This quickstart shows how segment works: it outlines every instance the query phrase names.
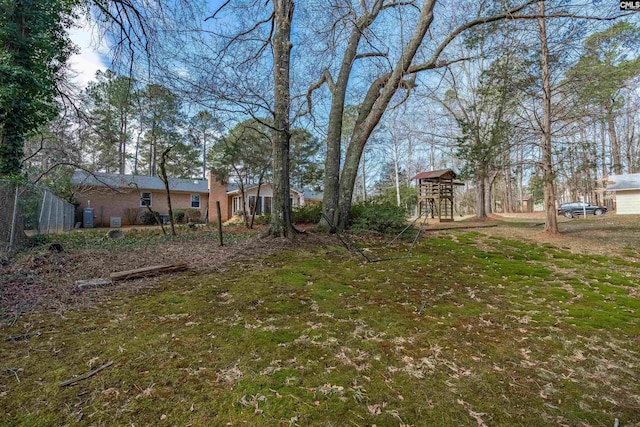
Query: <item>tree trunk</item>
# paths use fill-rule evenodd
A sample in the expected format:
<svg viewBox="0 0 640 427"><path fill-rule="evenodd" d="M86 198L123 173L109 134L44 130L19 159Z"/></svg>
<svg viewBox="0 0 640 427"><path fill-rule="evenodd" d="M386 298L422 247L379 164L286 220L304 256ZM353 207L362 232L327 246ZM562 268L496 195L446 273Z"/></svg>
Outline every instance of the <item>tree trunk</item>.
<svg viewBox="0 0 640 427"><path fill-rule="evenodd" d="M518 212L524 212L523 205L524 198L523 177L523 164L524 156L522 144L518 143L518 149L517 147L518 155L517 180L517 189L518 197L517 206Z"/></svg>
<svg viewBox="0 0 640 427"><path fill-rule="evenodd" d="M254 208L251 214L251 220L249 226L250 229L252 229L254 224L255 214L257 209L257 205L260 197L260 192L262 183L264 176L268 168L268 164L264 167L263 167L260 173L258 181L258 186L256 194L256 201L254 205ZM264 214L264 212L261 213Z"/></svg>
<svg viewBox="0 0 640 427"><path fill-rule="evenodd" d="M142 134L143 118L143 112L139 97L136 98L137 106L139 107L138 126L138 133L136 139L135 147L134 166L134 175L138 175L138 166L139 156L140 142Z"/></svg>
<svg viewBox="0 0 640 427"><path fill-rule="evenodd" d="M393 152L394 156L394 179L396 192L397 206L400 207L401 205L400 184L399 179L399 171L398 148L398 142L395 136L393 138L394 148Z"/></svg>
<svg viewBox="0 0 640 427"><path fill-rule="evenodd" d="M435 0L424 0L413 35L407 44L400 58L389 75L383 76L371 85L359 110L352 137L346 153L344 166L340 178L339 211L339 218L338 227L342 229L348 226L349 220L349 215L359 162L368 139L379 122L391 100L396 93L412 62L433 20L433 10L435 6Z"/></svg>
<svg viewBox="0 0 640 427"><path fill-rule="evenodd" d="M363 152L362 159L362 186L363 198L363 202L367 200L366 181L366 152Z"/></svg>
<svg viewBox="0 0 640 427"><path fill-rule="evenodd" d="M382 0L376 0L370 12L366 12L357 19L351 31L347 45L343 56L340 70L335 85L329 84L332 95L327 137L327 151L325 161L323 204L322 209L324 214L331 219L334 225L338 223L340 183L341 145L344 109L348 84L351 73L357 54L359 42L365 29L375 20L382 6Z"/></svg>
<svg viewBox="0 0 640 427"><path fill-rule="evenodd" d="M206 131L203 131L203 138L202 143L203 149L203 153L202 174L202 178L203 180L207 180L206 167L207 169L206 154L206 146L207 148L206 139Z"/></svg>
<svg viewBox="0 0 640 427"><path fill-rule="evenodd" d="M585 133L585 142L589 148L589 157L591 165L591 174L594 178L595 192L595 204L602 205L603 201L600 197L601 193L598 191L602 182L599 178L598 163L598 147L596 142L597 130L595 126L593 128L593 144L587 141L589 137Z"/></svg>
<svg viewBox="0 0 640 427"><path fill-rule="evenodd" d="M603 179L607 177L609 173L608 172L606 164L606 138L605 125L604 121L601 121L600 126L601 124L601 151L602 173L602 177Z"/></svg>
<svg viewBox="0 0 640 427"><path fill-rule="evenodd" d="M487 216L493 212L492 193L493 181L486 173L484 176L484 187L485 195L484 193L485 216Z"/></svg>
<svg viewBox="0 0 640 427"><path fill-rule="evenodd" d="M275 31L273 37L274 79L275 104L274 109L274 122L275 134L273 140L273 171L274 189L271 221L269 235L293 238L294 231L291 221L290 187L289 178L290 120L290 60L292 44L290 40L292 19L294 10L294 3L290 0L273 0Z"/></svg>
<svg viewBox="0 0 640 427"><path fill-rule="evenodd" d="M486 196L485 187L485 179L483 175L476 174L475 190L476 210L476 219L486 219L487 215L485 200L485 194Z"/></svg>
<svg viewBox="0 0 640 427"><path fill-rule="evenodd" d="M605 105L607 121L607 125L611 147L612 167L614 174L618 175L622 174L622 169L620 149L619 145L616 131L615 126L615 120L613 112L613 100Z"/></svg>
<svg viewBox="0 0 640 427"><path fill-rule="evenodd" d="M627 173L635 173L634 166L634 160L636 157L634 151L634 147L633 142L635 138L634 132L635 128L633 121L633 119L629 119L627 126L626 145L626 150L625 150L627 165Z"/></svg>
<svg viewBox="0 0 640 427"><path fill-rule="evenodd" d="M246 199L246 195L245 191L244 182L241 178L239 181L239 189L241 196L240 195L241 199L242 208L241 212L243 223L244 225L248 227L248 222Z"/></svg>
<svg viewBox="0 0 640 427"><path fill-rule="evenodd" d="M546 28L545 16L545 5L543 1L538 2L539 13L541 17L538 19L539 31L539 36L541 44L542 91L543 89L542 105L543 109L542 126L542 163L543 175L544 201L546 217L544 231L550 234L558 234L557 215L555 201L555 189L554 185L555 177L552 159L551 130L551 95L550 70L548 61L549 57Z"/></svg>
<svg viewBox="0 0 640 427"><path fill-rule="evenodd" d="M170 146L162 152L160 161L159 165L161 176L161 178L164 183L166 193L171 233L172 236L176 236L172 206L171 201L171 196L168 179L166 171L166 159L173 146Z"/></svg>
<svg viewBox="0 0 640 427"><path fill-rule="evenodd" d="M118 150L119 160L119 172L122 176L125 172L126 160L126 144L127 126L128 126L126 113L121 105L120 107L120 123L119 146Z"/></svg>
<svg viewBox="0 0 640 427"><path fill-rule="evenodd" d="M511 166L511 149L507 147L504 151L504 165L503 170L505 190L503 213L511 213L514 211L513 194L511 182L512 175Z"/></svg>
<svg viewBox="0 0 640 427"><path fill-rule="evenodd" d="M406 184L409 185L411 184L411 179L413 175L413 149L414 151L413 143L413 139L412 135L409 135L408 141L407 152L407 180Z"/></svg>
<svg viewBox="0 0 640 427"><path fill-rule="evenodd" d="M156 176L156 153L157 145L155 131L155 124L151 130L150 152L149 153L149 176Z"/></svg>

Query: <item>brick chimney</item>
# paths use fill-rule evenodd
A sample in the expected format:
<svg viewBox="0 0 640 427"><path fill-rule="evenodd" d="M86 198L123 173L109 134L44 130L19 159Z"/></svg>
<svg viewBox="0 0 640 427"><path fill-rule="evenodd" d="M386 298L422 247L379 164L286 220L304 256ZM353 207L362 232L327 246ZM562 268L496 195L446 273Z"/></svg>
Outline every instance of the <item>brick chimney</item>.
<svg viewBox="0 0 640 427"><path fill-rule="evenodd" d="M216 201L220 202L222 221L224 222L230 219L230 208L227 193L227 184L218 178L218 176L211 171L209 171L208 179L209 195L209 222L218 222L217 214Z"/></svg>

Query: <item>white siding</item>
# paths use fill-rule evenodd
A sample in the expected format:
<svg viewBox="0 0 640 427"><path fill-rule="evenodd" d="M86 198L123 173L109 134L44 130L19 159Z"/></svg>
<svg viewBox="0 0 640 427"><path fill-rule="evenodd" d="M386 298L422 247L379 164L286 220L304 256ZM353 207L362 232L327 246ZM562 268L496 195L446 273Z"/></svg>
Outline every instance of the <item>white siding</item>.
<svg viewBox="0 0 640 427"><path fill-rule="evenodd" d="M272 197L273 195L273 190L271 184L263 184L260 188L260 196L263 197ZM257 185L255 188L252 188L246 191L246 195L248 199L249 196L256 196L258 188L257 189Z"/></svg>
<svg viewBox="0 0 640 427"><path fill-rule="evenodd" d="M273 197L273 189L271 183L265 183L260 188L260 197ZM291 190L290 193L293 200L293 207L302 206L304 205L304 199L295 191ZM246 191L246 196L248 201L249 196L256 196L258 188L256 187L250 189Z"/></svg>
<svg viewBox="0 0 640 427"><path fill-rule="evenodd" d="M617 213L622 215L627 214L640 214L640 190L636 190L622 191L618 190L616 193L616 201Z"/></svg>
<svg viewBox="0 0 640 427"><path fill-rule="evenodd" d="M263 202L263 206L260 210L265 210L264 203L264 198L273 198L273 189L271 183L266 183L261 185L260 190L260 196ZM249 202L251 196L256 196L258 188L256 186L245 191L245 210L249 213ZM298 193L291 191L290 193L293 200L293 203L292 207L304 206L304 200ZM241 210L241 206L242 204L240 195L234 195L233 198L237 200L232 204L232 214L235 214L236 212Z"/></svg>

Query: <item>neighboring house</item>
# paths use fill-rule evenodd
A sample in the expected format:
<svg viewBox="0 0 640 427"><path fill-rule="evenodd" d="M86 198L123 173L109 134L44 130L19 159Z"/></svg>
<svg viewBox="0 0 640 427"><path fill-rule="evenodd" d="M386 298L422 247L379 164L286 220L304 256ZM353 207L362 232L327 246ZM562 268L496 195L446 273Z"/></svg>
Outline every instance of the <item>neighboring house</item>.
<svg viewBox="0 0 640 427"><path fill-rule="evenodd" d="M635 174L615 175L608 176L606 191L615 191L616 207L616 214L640 214L640 173L633 173Z"/></svg>
<svg viewBox="0 0 640 427"><path fill-rule="evenodd" d="M524 212L530 213L534 212L534 199L532 195L524 195L521 200L521 211Z"/></svg>
<svg viewBox="0 0 640 427"><path fill-rule="evenodd" d="M247 213L251 213L254 206L256 206L256 214L259 215L271 214L272 209L273 191L273 187L271 183L263 183L260 187L260 194L258 198L258 184L253 184L244 186L245 198L245 203L244 208L242 202L242 195L238 185L222 183L214 174L210 172L209 177L209 187L210 191L209 204L210 219L215 222L216 202L220 202L222 221L226 221L236 215L241 215L243 208ZM304 206L306 202L304 192L292 189L290 191L291 204L293 208Z"/></svg>
<svg viewBox="0 0 640 427"><path fill-rule="evenodd" d="M70 183L78 188L78 200L83 213L85 208L94 208L94 226L109 226L112 218L120 218L122 225L130 225L137 222L140 212L146 210L148 206L153 210L168 218L168 210L167 199L164 184L159 177L134 175L125 175L101 173L90 174L82 171L75 171ZM169 178L169 186L171 193L171 201L173 210L199 209L203 221L206 217L209 204L209 193L207 181L198 179L185 179Z"/></svg>
<svg viewBox="0 0 640 427"><path fill-rule="evenodd" d="M168 208L164 182L158 177L135 175L126 175L99 173L90 174L82 171L76 171L70 183L78 188L77 192L81 217L85 208L93 208L94 226L110 226L112 218L119 218L122 225L131 225L137 223L140 213L149 207L168 219ZM209 180L169 178L169 184L173 211L192 208L200 210L203 220L207 218L211 221L217 221L216 201L220 201L222 220L226 221L235 215L240 215L243 209L241 193L237 185L222 184L213 173L209 173ZM273 192L272 183L263 183L260 189L260 197L257 196L258 185L245 185L245 203L244 210L249 213L257 203L256 215L270 214L272 209ZM321 203L322 194L306 192L290 189L292 208Z"/></svg>
<svg viewBox="0 0 640 427"><path fill-rule="evenodd" d="M303 194L304 200L304 206L317 205L322 204L323 198L323 194L321 193L314 192L309 190L305 190Z"/></svg>

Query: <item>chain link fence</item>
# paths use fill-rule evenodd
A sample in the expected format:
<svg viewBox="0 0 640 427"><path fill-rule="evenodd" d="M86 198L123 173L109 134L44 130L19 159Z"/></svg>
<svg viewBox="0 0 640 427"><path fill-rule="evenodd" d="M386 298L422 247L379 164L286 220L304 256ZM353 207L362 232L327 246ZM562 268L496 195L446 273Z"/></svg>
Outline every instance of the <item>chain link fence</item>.
<svg viewBox="0 0 640 427"><path fill-rule="evenodd" d="M34 185L17 184L0 180L0 252L10 252L23 246L28 242L28 236L40 234L60 233L71 230L75 223L76 210L74 205L58 197L45 187Z"/></svg>

